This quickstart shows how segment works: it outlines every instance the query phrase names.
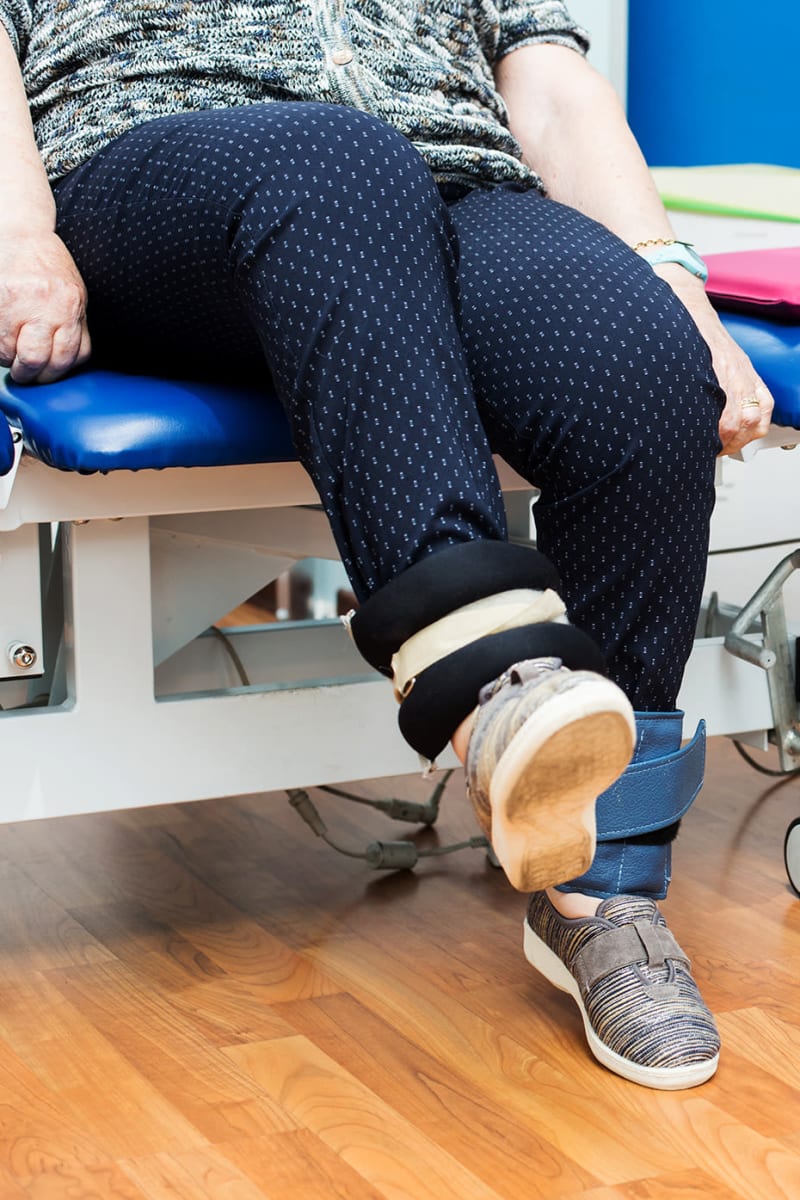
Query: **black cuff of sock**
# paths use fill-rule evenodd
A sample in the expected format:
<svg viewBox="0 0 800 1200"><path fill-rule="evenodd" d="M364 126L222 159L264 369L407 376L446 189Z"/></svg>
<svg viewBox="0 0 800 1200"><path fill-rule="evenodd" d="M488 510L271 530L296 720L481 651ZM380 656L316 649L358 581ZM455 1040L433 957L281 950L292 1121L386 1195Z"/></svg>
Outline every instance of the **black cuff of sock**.
<svg viewBox="0 0 800 1200"><path fill-rule="evenodd" d="M545 556L532 548L499 541L482 540L449 546L415 563L369 598L354 615L350 628L355 644L365 659L375 668L391 678L391 657L414 634L459 608L486 597L517 588L560 590L560 580L555 567Z"/></svg>
<svg viewBox="0 0 800 1200"><path fill-rule="evenodd" d="M669 844L677 838L681 823L680 819L665 827L644 833L627 836L623 839L602 839L605 844L648 845L652 846Z"/></svg>
<svg viewBox="0 0 800 1200"><path fill-rule="evenodd" d="M606 670L602 653L590 637L571 624L542 623L523 626L479 639L442 658L417 676L413 687L400 706L398 722L405 740L420 754L433 761L442 751L459 725L478 703L478 693L483 685L494 679L515 662L538 657L558 656L569 669L588 669L604 675Z"/></svg>

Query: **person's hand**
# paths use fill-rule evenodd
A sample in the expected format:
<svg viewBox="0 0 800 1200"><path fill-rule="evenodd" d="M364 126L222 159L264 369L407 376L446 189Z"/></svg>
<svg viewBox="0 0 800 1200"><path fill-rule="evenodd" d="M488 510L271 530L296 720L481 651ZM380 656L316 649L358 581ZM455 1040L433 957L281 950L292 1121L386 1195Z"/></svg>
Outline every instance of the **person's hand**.
<svg viewBox="0 0 800 1200"><path fill-rule="evenodd" d="M9 367L12 379L17 382L51 382L90 357L90 342L86 318L86 289L71 256L62 241L53 233L19 234L0 229L0 366Z"/></svg>
<svg viewBox="0 0 800 1200"><path fill-rule="evenodd" d="M768 389L755 370L749 358L727 332L709 301L701 282L677 264L659 264L656 270L671 286L688 310L711 352L713 368L726 397L726 403L720 421L719 430L723 456L735 453L750 442L764 436L769 430L774 401Z"/></svg>

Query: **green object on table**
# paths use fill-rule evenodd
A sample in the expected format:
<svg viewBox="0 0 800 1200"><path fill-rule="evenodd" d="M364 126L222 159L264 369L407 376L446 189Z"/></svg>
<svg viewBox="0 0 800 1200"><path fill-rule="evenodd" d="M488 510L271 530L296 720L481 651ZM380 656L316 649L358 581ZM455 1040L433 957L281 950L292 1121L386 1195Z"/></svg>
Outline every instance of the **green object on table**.
<svg viewBox="0 0 800 1200"><path fill-rule="evenodd" d="M657 167L651 171L664 204L668 209L800 223L800 169L762 164L734 164L691 167Z"/></svg>

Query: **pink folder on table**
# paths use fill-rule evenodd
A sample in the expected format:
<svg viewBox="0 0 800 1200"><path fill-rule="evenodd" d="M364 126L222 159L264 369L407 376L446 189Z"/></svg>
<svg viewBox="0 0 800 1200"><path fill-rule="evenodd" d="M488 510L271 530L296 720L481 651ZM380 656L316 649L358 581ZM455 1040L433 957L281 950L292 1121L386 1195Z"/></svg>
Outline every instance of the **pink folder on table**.
<svg viewBox="0 0 800 1200"><path fill-rule="evenodd" d="M710 271L706 287L709 296L716 307L760 315L767 319L800 322L800 247L773 249L757 249L705 255L705 260Z"/></svg>

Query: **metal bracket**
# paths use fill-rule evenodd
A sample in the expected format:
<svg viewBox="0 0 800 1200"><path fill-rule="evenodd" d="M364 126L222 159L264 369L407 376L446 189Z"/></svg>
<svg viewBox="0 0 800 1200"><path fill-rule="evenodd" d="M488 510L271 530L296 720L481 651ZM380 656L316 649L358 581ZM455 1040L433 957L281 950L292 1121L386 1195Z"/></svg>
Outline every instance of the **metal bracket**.
<svg viewBox="0 0 800 1200"><path fill-rule="evenodd" d="M800 767L800 736L793 666L783 598L783 588L790 575L800 567L800 547L778 564L739 613L724 641L726 649L732 654L766 671L776 741L779 752L781 769L788 772ZM755 644L744 635L760 620L763 633L763 645Z"/></svg>

